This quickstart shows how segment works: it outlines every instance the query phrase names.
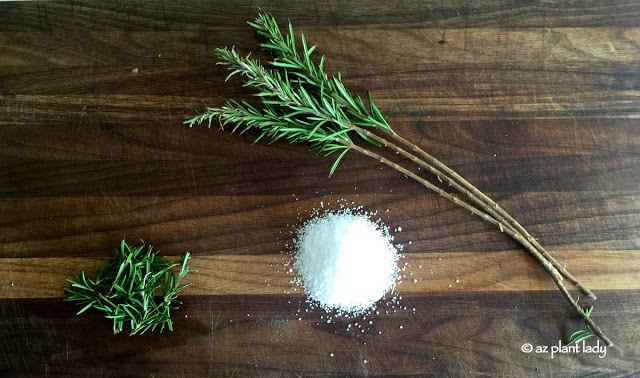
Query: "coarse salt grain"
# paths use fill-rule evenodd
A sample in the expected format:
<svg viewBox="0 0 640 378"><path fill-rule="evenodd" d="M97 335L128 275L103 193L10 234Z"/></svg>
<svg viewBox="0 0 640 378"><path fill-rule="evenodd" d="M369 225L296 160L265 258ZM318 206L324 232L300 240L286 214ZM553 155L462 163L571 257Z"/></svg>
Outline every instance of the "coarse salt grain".
<svg viewBox="0 0 640 378"><path fill-rule="evenodd" d="M370 309L387 293L393 290L398 274L397 262L399 255L392 243L387 230L373 222L364 214L355 214L350 211L326 212L326 213L309 221L298 231L294 266L298 272L297 280L304 288L305 293L311 301L328 311L334 310L345 313L361 313Z"/></svg>

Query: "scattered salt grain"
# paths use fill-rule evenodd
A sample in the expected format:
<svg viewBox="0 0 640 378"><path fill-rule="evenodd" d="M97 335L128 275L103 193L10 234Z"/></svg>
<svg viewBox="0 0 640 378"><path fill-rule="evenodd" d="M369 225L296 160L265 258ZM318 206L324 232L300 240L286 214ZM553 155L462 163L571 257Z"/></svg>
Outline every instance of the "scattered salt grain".
<svg viewBox="0 0 640 378"><path fill-rule="evenodd" d="M298 231L294 266L297 271L297 282L303 286L306 295L323 309L358 314L369 310L387 293L393 290L398 274L397 262L399 255L393 244L386 228L371 221L366 214L357 214L350 211L327 212L309 221Z"/></svg>

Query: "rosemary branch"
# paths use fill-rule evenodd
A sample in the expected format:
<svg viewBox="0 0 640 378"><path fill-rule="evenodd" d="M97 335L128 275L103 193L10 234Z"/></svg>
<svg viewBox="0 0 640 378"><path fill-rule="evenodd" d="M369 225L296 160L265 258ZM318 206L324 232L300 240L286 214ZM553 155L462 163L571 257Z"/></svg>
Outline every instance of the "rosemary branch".
<svg viewBox="0 0 640 378"><path fill-rule="evenodd" d="M604 335L572 297L562 282L563 276L594 300L594 295L549 254L520 224L488 197L450 168L426 152L393 131L371 99L370 94L366 105L360 96L352 94L342 83L340 75L329 78L323 70L324 56L317 65L310 57L316 46L308 47L304 35L300 34L300 53L296 45L296 39L290 22L288 35L283 36L275 20L269 14L260 14L256 21L248 23L268 41L260 45L275 55L272 65L276 70L265 69L257 60L238 55L234 49L217 49L221 64L229 65L230 77L238 73L245 77L245 86L255 88L264 108L260 109L245 102L230 101L220 108L207 108L205 113L185 120L185 124L192 126L206 121L210 126L213 119L219 119L222 127L233 124L232 132L243 133L253 128L260 131L256 141L266 137L272 142L286 138L290 143L307 142L317 154L329 155L335 152L340 152L330 171L330 176L334 173L341 159L350 149L380 161L494 225L525 247L545 268L569 303L585 320L592 331L610 346L612 342ZM436 176L440 182L444 181L466 197L473 205L461 200L408 169L358 144L351 137L353 132L360 140L376 147L385 147L407 158ZM405 149L372 131L381 131L400 144L405 145Z"/></svg>

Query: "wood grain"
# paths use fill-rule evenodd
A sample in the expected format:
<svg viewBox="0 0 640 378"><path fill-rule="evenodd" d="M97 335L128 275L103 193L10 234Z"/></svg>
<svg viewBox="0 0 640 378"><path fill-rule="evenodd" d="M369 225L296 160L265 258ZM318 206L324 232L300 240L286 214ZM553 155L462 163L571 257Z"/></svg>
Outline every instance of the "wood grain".
<svg viewBox="0 0 640 378"><path fill-rule="evenodd" d="M374 318L374 323L369 325L367 319L346 320L339 319L327 324L324 312L311 309L298 297L283 295L185 296L183 308L174 313L176 331L130 338L126 335L111 335L110 325L94 313L74 317L74 309L58 299L0 299L3 346L10 339L12 348L2 349L8 365L24 374L67 375L72 365L75 375L206 375L265 376L269 377L311 375L396 375L399 370L408 375L443 375L466 376L492 371L516 375L589 374L607 376L632 376L638 367L637 323L631 327L627 320L637 315L640 291L604 291L599 300L599 319L611 328L610 334L620 347L609 348L602 359L594 354L560 354L551 359L550 354L524 354L519 350L524 343L536 345L558 345L557 335L565 336L582 325L578 319L573 318L569 308L556 305L563 299L558 292L429 293L402 298L403 308ZM359 320L366 325L362 328L347 326ZM561 325L557 319L568 319Z"/></svg>
<svg viewBox="0 0 640 378"><path fill-rule="evenodd" d="M404 253L492 252L517 248L516 244L490 226L461 211L451 203L424 193L420 196L408 193L363 194L357 189L350 188L342 195L264 195L192 196L172 197L153 194L146 196L63 197L38 197L1 200L0 205L6 218L2 226L0 256L12 258L70 256L112 257L113 239L117 241L125 237L133 243L141 239L155 245L170 256L190 251L206 255L260 255L281 253L292 240L297 227L310 218L309 211L318 208L337 209L348 199L377 215L391 230L402 226L402 232L392 232L396 241L405 245ZM551 250L590 251L639 250L640 246L637 233L639 200L630 193L576 192L569 195L558 193L531 193L526 195L494 196ZM520 203L539 203L534 214L518 208Z"/></svg>
<svg viewBox="0 0 640 378"><path fill-rule="evenodd" d="M593 317L616 344L606 355L522 353L522 344L554 346L582 326L536 261L503 234L391 170L350 152L332 178L326 179L332 161L314 156L305 145L251 143L251 135L235 136L216 128L184 128L181 120L206 105L220 105L225 98L255 100L236 77L225 83L226 69L215 65L215 47L235 45L237 50L268 60L247 24L259 11L250 1L155 0L135 2L9 2L0 4L0 375L12 376L86 375L147 376L400 376L450 375L635 376L640 362L638 307L640 300L640 123L640 3L633 1L401 1L396 3L267 1L258 5L282 21L290 19L326 59L328 73L341 72L348 87L361 94L368 89L394 129L445 162L507 209L555 256L598 294ZM284 268L285 253L298 227L320 203L328 209L351 203L374 213L391 229L408 265L398 289L401 305L379 305L380 314L359 321L365 332L341 318L328 323L322 310L310 308ZM191 276L173 332L132 337L111 334L109 322L92 312L75 317L76 307L61 300L66 279L101 265L124 236L130 243L151 242L170 258L190 251L199 273Z"/></svg>
<svg viewBox="0 0 640 378"><path fill-rule="evenodd" d="M427 292L514 292L558 289L533 258L523 258L522 250L481 254L473 252L447 253L410 253L400 259L399 265L403 267L395 291L404 295L417 295ZM287 265L293 258L285 253L276 255L231 255L194 257L189 265L198 272L188 279L193 285L184 291L186 295L275 295L288 294L295 298L302 296L302 289L292 281L296 273L290 273ZM104 264L105 258L74 257L52 258L4 258L0 271L0 298L42 298L65 297L61 284L68 278L75 278L82 269L89 276L95 275L95 270ZM576 275L585 278L581 281L594 291L613 289L624 290L640 290L640 251L593 251L587 254L573 251L554 253L555 257L564 263ZM620 273L619 266L625 266L625 270ZM616 281L611 281L612 276L616 277Z"/></svg>

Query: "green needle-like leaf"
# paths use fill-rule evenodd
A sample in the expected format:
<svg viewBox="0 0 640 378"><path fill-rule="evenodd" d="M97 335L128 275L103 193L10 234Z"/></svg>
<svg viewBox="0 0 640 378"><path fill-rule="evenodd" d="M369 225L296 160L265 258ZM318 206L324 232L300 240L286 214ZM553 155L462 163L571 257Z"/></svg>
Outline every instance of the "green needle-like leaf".
<svg viewBox="0 0 640 378"><path fill-rule="evenodd" d="M582 329L575 332L571 335L567 344L568 345L576 344L580 342L596 335L592 330L590 326L585 322L586 329ZM588 318L593 310L593 306L592 306L584 310L584 312Z"/></svg>
<svg viewBox="0 0 640 378"><path fill-rule="evenodd" d="M97 270L95 284L85 276L84 270L75 280L66 280L73 285L64 291L69 295L64 301L71 301L84 306L77 314L80 314L92 308L103 313L107 319L112 319L114 333L122 332L124 324L131 324L131 335L141 334L150 329L154 330L159 325L161 332L165 325L172 331L172 323L169 310L178 308L173 303L180 303L177 299L177 293L190 284L180 285L180 282L191 269L186 265L190 256L188 252L182 257L179 264L164 261L151 246L131 248L123 239L119 248L114 251L115 258L110 260ZM160 286L163 292L157 298L154 294ZM173 270L169 276L169 271L176 267L180 268L177 277ZM163 280L162 284L157 283Z"/></svg>
<svg viewBox="0 0 640 378"><path fill-rule="evenodd" d="M317 154L327 155L338 149L343 150L330 169L330 176L336 169L338 164L349 148L352 134L375 146L381 144L353 128L368 127L382 127L391 130L369 97L369 107L365 108L360 97L354 97L341 81L341 77L329 78L323 71L323 58L318 65L309 59L316 46L308 47L304 34L300 35L301 54L296 49L295 34L290 23L285 37L281 32L275 20L268 14L261 14L256 21L248 23L262 36L268 40L262 47L274 53L276 58L271 64L282 71L273 71L265 68L257 60L237 54L235 50L225 48L217 49L220 64L229 65L230 75L242 75L245 79L245 86L254 88L264 108L260 109L243 102L229 101L222 108L207 108L204 113L188 119L184 123L191 126L205 122L210 125L216 117L222 126L231 124L233 132L243 133L255 128L258 132L255 142L268 137L270 143L283 138L291 143L308 142Z"/></svg>

